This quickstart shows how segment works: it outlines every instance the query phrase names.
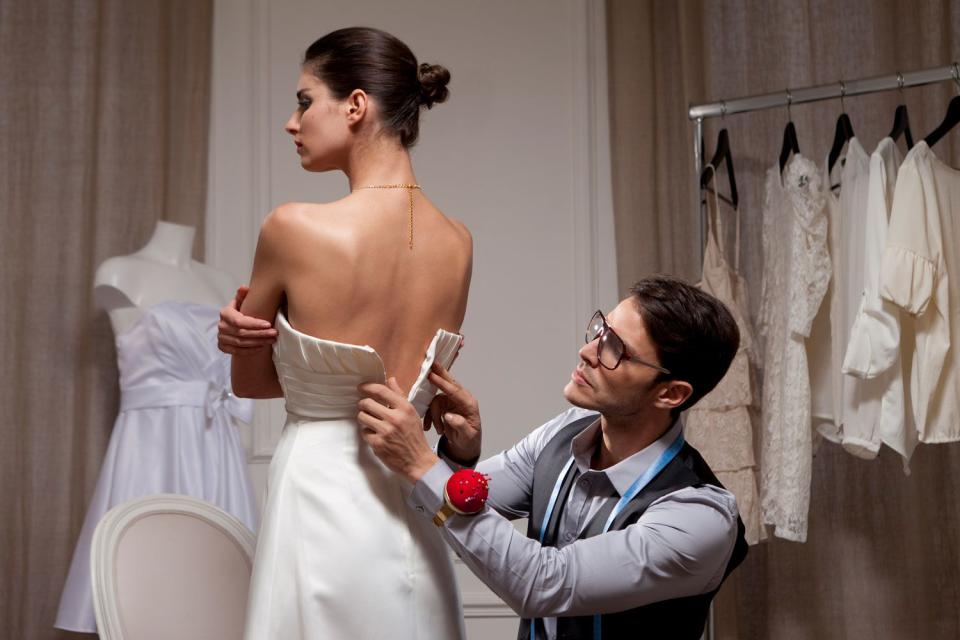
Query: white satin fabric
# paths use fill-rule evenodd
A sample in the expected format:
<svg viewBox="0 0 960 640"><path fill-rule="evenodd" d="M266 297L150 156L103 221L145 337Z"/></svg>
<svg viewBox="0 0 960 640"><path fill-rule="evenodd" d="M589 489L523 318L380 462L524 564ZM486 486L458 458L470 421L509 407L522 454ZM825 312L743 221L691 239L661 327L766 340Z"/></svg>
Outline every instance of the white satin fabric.
<svg viewBox="0 0 960 640"><path fill-rule="evenodd" d="M250 421L253 401L236 398L231 392L229 358L216 348L218 309L204 305L180 302L166 302L147 308L138 322L116 337L121 395L120 412L116 420L100 475L75 551L61 600L56 622L58 628L91 633L96 631L89 560L93 531L104 514L114 506L142 496L159 493L175 493L196 497L218 505L256 532L258 518L254 492L248 478L245 453L233 420Z"/></svg>
<svg viewBox="0 0 960 640"><path fill-rule="evenodd" d="M464 637L461 607L449 551L430 520L410 511L405 501L410 486L376 458L362 439L356 417L360 383L386 381L382 358L370 347L323 340L295 330L281 312L277 317L278 340L274 346L274 360L286 401L287 421L270 467L263 523L257 547L245 635L246 640L301 639L350 640L456 640ZM430 344L417 379L408 397L422 416L437 390L427 378L433 360L450 367L462 337L440 329Z"/></svg>

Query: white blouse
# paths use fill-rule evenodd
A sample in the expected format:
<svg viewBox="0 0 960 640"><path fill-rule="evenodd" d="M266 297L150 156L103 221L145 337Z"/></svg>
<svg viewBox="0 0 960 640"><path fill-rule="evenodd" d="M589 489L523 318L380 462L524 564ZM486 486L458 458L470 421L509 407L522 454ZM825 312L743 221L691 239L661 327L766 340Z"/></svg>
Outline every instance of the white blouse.
<svg viewBox="0 0 960 640"><path fill-rule="evenodd" d="M814 424L820 434L856 455L866 458L875 458L879 445L859 437L866 430L861 423L870 418L861 413L862 401L858 379L842 374L842 363L864 284L864 230L867 206L870 158L856 137L849 141L842 163L835 165L833 172L828 174L826 157L822 167L825 210L829 223L828 233L832 271L831 283L808 341ZM838 183L839 189L831 188Z"/></svg>
<svg viewBox="0 0 960 640"><path fill-rule="evenodd" d="M910 397L920 441L930 443L960 441L960 379L958 372L960 348L950 349L952 337L960 337L960 318L957 307L957 278L950 279L949 272L960 266L960 247L957 242L960 220L960 172L941 162L924 141L919 141L907 155L898 174L891 212L888 234L881 265L881 296L901 307L913 317L909 320L916 332L916 343L910 375Z"/></svg>
<svg viewBox="0 0 960 640"><path fill-rule="evenodd" d="M859 388L865 402L860 408L859 432L853 433L846 427L844 434L867 444L867 448L875 450L881 442L898 452L904 458L904 470L908 473L908 463L917 441L914 427L907 429L907 411L901 350L900 312L897 306L880 296L880 272L897 174L901 163L901 154L893 140L888 137L882 140L870 158L869 189L863 236L865 241L863 270L864 284L859 307L852 329L843 364L843 373L860 378ZM908 344L912 344L912 336L908 333L903 337Z"/></svg>

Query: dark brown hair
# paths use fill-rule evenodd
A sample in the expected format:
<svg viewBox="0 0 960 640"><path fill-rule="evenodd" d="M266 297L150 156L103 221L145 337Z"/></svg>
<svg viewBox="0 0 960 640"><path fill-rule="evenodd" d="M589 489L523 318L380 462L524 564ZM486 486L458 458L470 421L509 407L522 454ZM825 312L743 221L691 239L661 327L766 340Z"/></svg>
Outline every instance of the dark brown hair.
<svg viewBox="0 0 960 640"><path fill-rule="evenodd" d="M408 46L394 36L381 30L364 27L351 27L334 31L313 42L305 52L303 66L311 69L337 99L344 100L354 90L361 89L376 101L387 130L399 136L402 145L407 149L416 143L419 133L419 116L421 105L429 108L446 100L449 94L447 87L450 77L449 71L440 65L420 64Z"/></svg>
<svg viewBox="0 0 960 640"><path fill-rule="evenodd" d="M691 407L714 388L725 375L739 347L740 335L736 322L725 305L713 296L678 278L659 275L642 279L631 287L631 294L636 301L648 335L655 346L660 364L672 373L660 375L659 380L683 380L693 387L692 395L674 412L678 413Z"/></svg>

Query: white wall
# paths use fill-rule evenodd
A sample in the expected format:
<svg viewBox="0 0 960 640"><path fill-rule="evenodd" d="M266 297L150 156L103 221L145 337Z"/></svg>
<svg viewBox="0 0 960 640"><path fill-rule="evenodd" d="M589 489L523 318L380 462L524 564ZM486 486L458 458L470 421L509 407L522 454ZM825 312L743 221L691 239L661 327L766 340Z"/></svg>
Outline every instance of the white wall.
<svg viewBox="0 0 960 640"><path fill-rule="evenodd" d="M463 331L467 341L454 373L481 401L486 455L505 448L564 407L561 390L575 364L585 322L596 308L610 309L617 300L609 164L603 3L586 0L490 0L479 2L356 0L346 4L301 0L216 0L207 249L208 261L247 281L260 222L271 208L286 201L326 201L342 197L347 187L344 176L302 172L292 142L281 128L295 105L294 94L302 52L311 41L336 28L358 25L380 27L404 39L422 62L441 63L451 70L451 99L423 115L420 141L413 156L419 183L441 210L464 221L475 237L475 268L469 308ZM517 627L512 613L460 564L459 568L469 635L472 639L512 637ZM251 470L260 493L271 450L282 423L282 406L262 402L252 432L245 435L251 451Z"/></svg>

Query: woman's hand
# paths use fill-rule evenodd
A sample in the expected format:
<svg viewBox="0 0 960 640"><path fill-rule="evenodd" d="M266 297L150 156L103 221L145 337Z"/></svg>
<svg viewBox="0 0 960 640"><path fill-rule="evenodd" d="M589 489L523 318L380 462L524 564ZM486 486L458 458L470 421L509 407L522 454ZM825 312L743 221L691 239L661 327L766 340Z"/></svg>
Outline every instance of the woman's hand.
<svg viewBox="0 0 960 640"><path fill-rule="evenodd" d="M480 415L477 400L450 375L448 371L438 363L434 361L428 379L442 392L435 397L431 403L424 419L424 429L429 430L431 423L439 435L446 437L445 453L461 464L470 465L480 457L482 433Z"/></svg>
<svg viewBox="0 0 960 640"><path fill-rule="evenodd" d="M249 287L241 286L237 291L236 297L220 310L220 320L218 324L218 348L225 353L238 356L251 355L271 346L276 340L277 332L269 321L242 314L239 310L249 291Z"/></svg>

